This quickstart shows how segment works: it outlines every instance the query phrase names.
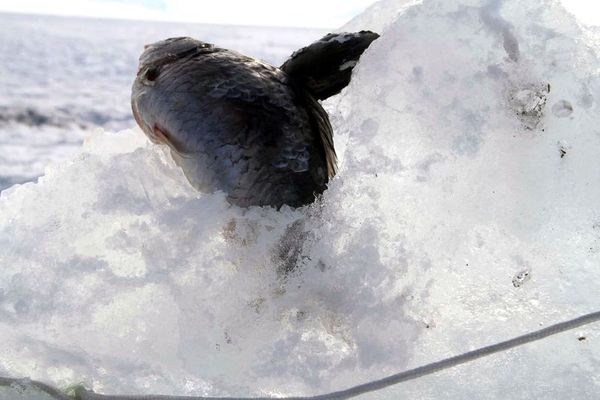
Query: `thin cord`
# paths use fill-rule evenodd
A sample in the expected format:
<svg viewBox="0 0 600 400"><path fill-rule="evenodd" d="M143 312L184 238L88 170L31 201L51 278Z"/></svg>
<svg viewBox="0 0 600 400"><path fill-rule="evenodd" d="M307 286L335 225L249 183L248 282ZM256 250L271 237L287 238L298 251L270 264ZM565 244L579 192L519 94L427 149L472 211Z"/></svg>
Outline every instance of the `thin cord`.
<svg viewBox="0 0 600 400"><path fill-rule="evenodd" d="M600 321L600 310L568 321L555 324L545 328L505 341L468 352L381 379L363 384L347 389L326 394L308 397L284 397L283 400L340 400L349 399L365 393L376 391L404 382L425 376L463 364L496 353L504 351L536 341L589 324ZM97 394L80 386L71 389L75 400L273 400L273 397L208 397L153 395L137 395L125 396ZM73 398L45 384L27 379L0 378L0 386L10 386L14 385L33 386L49 394L59 400L69 400Z"/></svg>
<svg viewBox="0 0 600 400"><path fill-rule="evenodd" d="M284 397L285 400L343 400L358 396L362 394L379 390L404 382L432 374L444 370L496 353L504 351L536 341L589 324L600 321L600 310L568 321L555 324L545 328L505 341L468 352L397 374L339 391L310 397ZM82 387L76 391L76 400L273 400L273 397L247 397L243 398L235 397L201 397L152 395L142 396L114 396L97 394Z"/></svg>

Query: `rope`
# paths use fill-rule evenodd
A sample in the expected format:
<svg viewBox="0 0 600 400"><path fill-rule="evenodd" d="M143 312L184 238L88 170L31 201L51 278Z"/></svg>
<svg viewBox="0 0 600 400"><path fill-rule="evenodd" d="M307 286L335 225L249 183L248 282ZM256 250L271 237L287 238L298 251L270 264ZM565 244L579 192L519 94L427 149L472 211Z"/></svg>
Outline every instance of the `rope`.
<svg viewBox="0 0 600 400"><path fill-rule="evenodd" d="M284 400L343 400L358 396L362 394L379 390L404 382L426 376L447 369L496 353L504 351L552 336L585 325L600 321L600 310L568 321L555 324L545 328L505 341L471 351L433 363L400 373L392 375L382 379L370 382L339 391L310 397L285 397ZM274 400L270 397L247 397L243 398L223 397L205 397L171 396L152 395L144 396L114 396L97 394L80 387L76 392L76 400Z"/></svg>
<svg viewBox="0 0 600 400"><path fill-rule="evenodd" d="M397 384L429 375L484 357L501 352L555 335L569 330L600 321L600 310L571 320L552 325L542 329L495 344L484 347L410 370L336 392L309 397L285 397L284 400L340 400L349 399L366 393L380 390ZM129 396L107 395L97 394L81 386L70 389L76 400L275 400L271 397L203 397L156 395L133 395ZM5 378L0 378L0 386L8 386L17 384L34 386L60 400L70 399L63 394L46 384L34 381Z"/></svg>

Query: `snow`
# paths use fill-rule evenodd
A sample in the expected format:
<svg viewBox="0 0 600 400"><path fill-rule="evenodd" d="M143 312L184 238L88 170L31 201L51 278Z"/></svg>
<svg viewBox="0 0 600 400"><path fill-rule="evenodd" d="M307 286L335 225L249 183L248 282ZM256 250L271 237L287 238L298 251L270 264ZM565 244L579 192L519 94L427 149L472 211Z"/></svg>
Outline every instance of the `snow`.
<svg viewBox="0 0 600 400"><path fill-rule="evenodd" d="M339 172L319 203L303 209L238 208L228 205L223 194L195 193L163 148L149 144L137 128L116 134L97 132L71 161L50 167L38 182L10 188L0 193L0 247L8 250L0 253L0 375L25 376L62 386L82 382L97 392L220 395L309 395L340 389L487 345L598 309L595 293L600 292L600 224L599 114L598 37L577 22L555 1L428 0L402 10L358 62L349 88L328 103L340 160ZM594 398L600 390L600 327L589 326L361 398L481 399ZM278 273L291 244L300 249L295 272L287 276ZM389 2L392 15L399 2Z"/></svg>

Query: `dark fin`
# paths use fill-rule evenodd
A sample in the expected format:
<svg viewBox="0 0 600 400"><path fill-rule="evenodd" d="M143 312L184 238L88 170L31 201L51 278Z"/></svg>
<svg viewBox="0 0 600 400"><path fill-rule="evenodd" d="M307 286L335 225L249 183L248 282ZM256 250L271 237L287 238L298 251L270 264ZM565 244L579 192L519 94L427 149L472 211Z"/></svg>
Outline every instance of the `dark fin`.
<svg viewBox="0 0 600 400"><path fill-rule="evenodd" d="M304 98L305 104L311 116L314 126L319 133L320 142L322 143L326 162L327 174L328 181L335 175L337 168L337 158L334 147L333 138L333 130L328 115L321 105L314 97L305 95Z"/></svg>
<svg viewBox="0 0 600 400"><path fill-rule="evenodd" d="M295 52L280 68L284 71L298 84L302 86L318 99L323 100L338 93L349 84L352 70L362 54L379 35L370 31L362 31L355 33L330 33L314 43Z"/></svg>

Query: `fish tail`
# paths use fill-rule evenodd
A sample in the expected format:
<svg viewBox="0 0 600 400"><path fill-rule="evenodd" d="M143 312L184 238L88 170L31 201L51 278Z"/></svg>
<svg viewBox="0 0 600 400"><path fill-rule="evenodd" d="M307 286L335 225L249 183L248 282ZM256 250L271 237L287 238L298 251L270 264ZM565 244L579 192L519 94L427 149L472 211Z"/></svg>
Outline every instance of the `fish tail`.
<svg viewBox="0 0 600 400"><path fill-rule="evenodd" d="M362 54L379 35L370 31L362 31L354 33L330 33L314 43L295 52L280 68L292 78L295 83L302 86L317 99L323 100L336 94L349 84L352 71Z"/></svg>

